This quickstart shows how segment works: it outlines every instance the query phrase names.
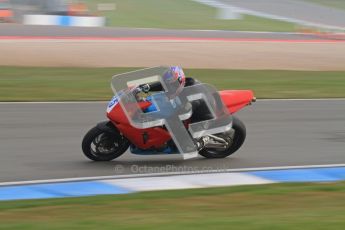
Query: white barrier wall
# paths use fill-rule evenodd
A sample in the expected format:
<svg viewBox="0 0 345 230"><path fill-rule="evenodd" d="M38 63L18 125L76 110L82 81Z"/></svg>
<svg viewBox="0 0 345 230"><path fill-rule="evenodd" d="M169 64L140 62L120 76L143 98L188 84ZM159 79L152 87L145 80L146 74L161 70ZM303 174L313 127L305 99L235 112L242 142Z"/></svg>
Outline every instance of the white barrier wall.
<svg viewBox="0 0 345 230"><path fill-rule="evenodd" d="M50 25L69 26L90 27L100 27L105 25L105 18L103 17L81 16L70 16L50 15L24 15L24 24L33 25Z"/></svg>

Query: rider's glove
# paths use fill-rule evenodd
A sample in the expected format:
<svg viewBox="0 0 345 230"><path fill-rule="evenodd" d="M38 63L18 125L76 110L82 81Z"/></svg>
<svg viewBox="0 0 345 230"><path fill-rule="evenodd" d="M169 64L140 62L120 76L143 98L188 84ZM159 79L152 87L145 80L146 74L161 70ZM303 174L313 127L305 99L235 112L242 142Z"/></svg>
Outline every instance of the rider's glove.
<svg viewBox="0 0 345 230"><path fill-rule="evenodd" d="M150 85L148 84L144 84L140 86L141 90L145 93L148 93L150 90Z"/></svg>

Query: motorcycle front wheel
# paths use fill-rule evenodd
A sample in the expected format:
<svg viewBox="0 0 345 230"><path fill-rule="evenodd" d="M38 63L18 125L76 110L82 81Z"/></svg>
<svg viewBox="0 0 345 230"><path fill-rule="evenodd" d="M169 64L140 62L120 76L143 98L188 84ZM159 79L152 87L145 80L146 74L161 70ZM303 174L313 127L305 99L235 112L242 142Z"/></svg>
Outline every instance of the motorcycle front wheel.
<svg viewBox="0 0 345 230"><path fill-rule="evenodd" d="M112 132L107 132L98 128L99 127L94 127L90 129L84 137L82 143L82 149L85 156L90 159L94 161L110 161L120 156L128 149L129 145L129 141L115 130Z"/></svg>
<svg viewBox="0 0 345 230"><path fill-rule="evenodd" d="M237 151L243 144L245 140L246 136L246 129L244 123L236 117L233 117L233 124L232 128L234 131L234 136L232 137L228 137L221 134L215 135L224 138L226 141L227 139L232 143L229 147L224 150L215 149L209 148L205 148L199 151L200 155L206 158L224 158L231 155Z"/></svg>

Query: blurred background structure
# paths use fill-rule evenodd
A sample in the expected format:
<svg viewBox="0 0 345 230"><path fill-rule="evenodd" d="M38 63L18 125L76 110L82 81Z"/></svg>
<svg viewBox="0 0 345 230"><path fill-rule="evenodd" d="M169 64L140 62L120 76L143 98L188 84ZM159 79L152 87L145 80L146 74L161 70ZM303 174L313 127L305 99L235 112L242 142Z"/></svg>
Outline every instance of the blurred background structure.
<svg viewBox="0 0 345 230"><path fill-rule="evenodd" d="M5 5L9 13L7 13L5 22L13 22L26 24L41 25L73 26L105 26L105 19L102 17L98 17L89 11L88 5L83 1L52 0L6 0L1 4ZM4 6L1 8L5 8Z"/></svg>
<svg viewBox="0 0 345 230"><path fill-rule="evenodd" d="M295 25L293 30L333 32L345 32L345 1L337 0L262 0L258 1L242 0L190 0L186 1L178 0L173 1L167 0L160 1L146 0L140 1L134 0L13 0L0 0L0 20L4 22L11 22L40 25L83 26L103 26L136 27L191 29L214 29L237 30L257 30L260 24L283 25L287 31L291 31L291 25ZM279 30L273 27L272 30ZM247 24L251 26L242 26Z"/></svg>
<svg viewBox="0 0 345 230"><path fill-rule="evenodd" d="M7 1L3 0L1 0L0 3L0 22L11 22L13 18L13 11L11 6Z"/></svg>

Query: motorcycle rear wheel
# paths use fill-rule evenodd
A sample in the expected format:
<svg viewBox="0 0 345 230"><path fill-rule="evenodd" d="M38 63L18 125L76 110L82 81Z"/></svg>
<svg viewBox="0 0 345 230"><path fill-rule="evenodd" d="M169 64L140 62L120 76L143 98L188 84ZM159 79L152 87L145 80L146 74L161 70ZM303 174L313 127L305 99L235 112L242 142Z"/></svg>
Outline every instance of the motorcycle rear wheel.
<svg viewBox="0 0 345 230"><path fill-rule="evenodd" d="M107 132L100 129L96 126L89 130L83 139L82 144L82 149L85 156L91 160L96 161L110 161L120 156L128 149L129 145L129 141L124 137L116 131L116 133L112 132Z"/></svg>
<svg viewBox="0 0 345 230"><path fill-rule="evenodd" d="M232 128L233 128L235 132L232 143L227 149L223 150L217 150L209 148L205 148L199 151L200 155L206 158L224 158L231 155L237 151L243 144L245 140L246 136L246 129L244 124L241 120L234 116L233 119L233 124Z"/></svg>

